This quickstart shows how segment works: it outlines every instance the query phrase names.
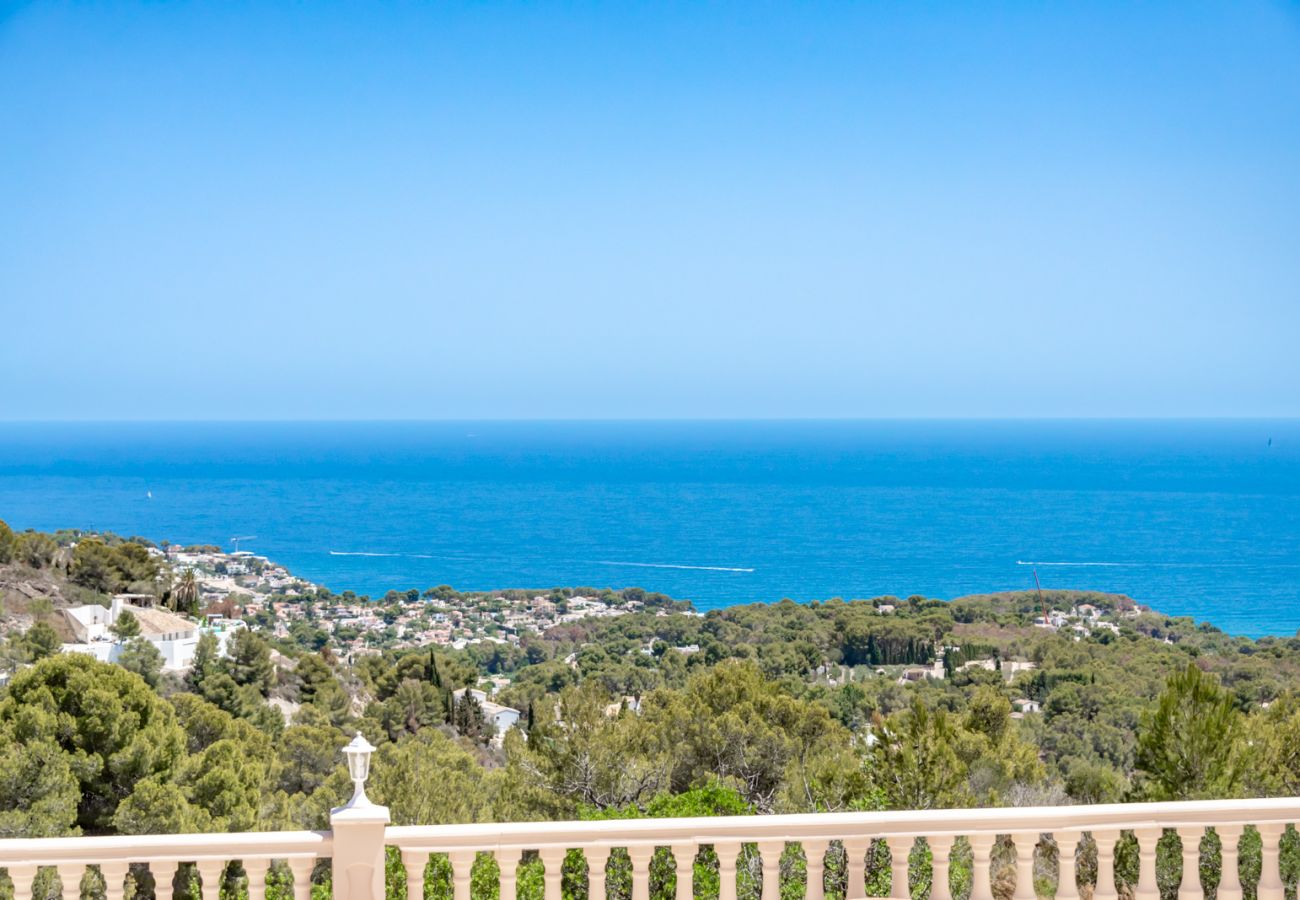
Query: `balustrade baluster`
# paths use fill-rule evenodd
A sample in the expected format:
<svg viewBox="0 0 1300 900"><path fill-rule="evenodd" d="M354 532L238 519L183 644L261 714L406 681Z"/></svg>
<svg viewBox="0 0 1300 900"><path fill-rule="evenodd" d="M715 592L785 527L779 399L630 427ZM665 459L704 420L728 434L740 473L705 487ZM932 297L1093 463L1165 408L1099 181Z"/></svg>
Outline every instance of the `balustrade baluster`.
<svg viewBox="0 0 1300 900"><path fill-rule="evenodd" d="M973 852L972 873L972 882L970 900L993 900L990 867L990 856L992 848L996 840L996 835L990 834L979 834L968 837Z"/></svg>
<svg viewBox="0 0 1300 900"><path fill-rule="evenodd" d="M180 862L173 860L150 862L150 870L154 876L156 900L171 900L175 894L175 881L181 866ZM70 898L65 895L65 900L75 900L75 897Z"/></svg>
<svg viewBox="0 0 1300 900"><path fill-rule="evenodd" d="M1115 877L1114 855L1116 842L1120 836L1118 831L1096 831L1093 835L1097 851L1097 880L1094 892L1094 900L1116 900L1118 893Z"/></svg>
<svg viewBox="0 0 1300 900"><path fill-rule="evenodd" d="M8 864L6 867L13 886L13 900L31 900L32 894L32 884L37 872L37 866L33 864Z"/></svg>
<svg viewBox="0 0 1300 900"><path fill-rule="evenodd" d="M784 841L761 841L757 844L761 862L762 881L761 890L761 900L779 900L780 894L780 859L785 847Z"/></svg>
<svg viewBox="0 0 1300 900"><path fill-rule="evenodd" d="M81 893L81 883L85 873L85 865L80 863L61 864L56 867L61 886L61 895L64 900L79 900ZM158 891L159 897L171 897L170 891L165 895Z"/></svg>
<svg viewBox="0 0 1300 900"><path fill-rule="evenodd" d="M123 900L125 889L124 881L129 869L129 863L120 861L100 863L101 874L105 883L105 894L106 900ZM208 900L206 893L203 900ZM212 900L215 900L215 893Z"/></svg>
<svg viewBox="0 0 1300 900"><path fill-rule="evenodd" d="M802 844L806 860L806 866L807 880L805 894L805 900L824 900L825 856L829 848L829 841L823 840L804 840Z"/></svg>
<svg viewBox="0 0 1300 900"><path fill-rule="evenodd" d="M205 859L198 861L196 865L201 879L201 894L202 900L219 900L219 893L222 876L226 866L226 862L222 860ZM120 900L120 894L115 898L111 892L108 895L108 900ZM114 879L118 884L120 889L122 877ZM103 874L107 883L108 873L106 869Z"/></svg>
<svg viewBox="0 0 1300 900"><path fill-rule="evenodd" d="M931 852L932 864L930 900L952 900L950 877L950 857L955 838L949 836L939 836L926 839Z"/></svg>
<svg viewBox="0 0 1300 900"><path fill-rule="evenodd" d="M1157 845L1163 833L1161 828L1140 828L1133 831L1139 847L1139 870L1138 881L1134 888L1134 900L1159 900L1159 889L1157 883L1156 867Z"/></svg>
<svg viewBox="0 0 1300 900"><path fill-rule="evenodd" d="M539 855L544 867L544 900L561 900L562 888L562 867L566 852L565 848L550 847L540 850Z"/></svg>
<svg viewBox="0 0 1300 900"><path fill-rule="evenodd" d="M247 876L249 900L265 900L266 879L270 864L270 859L249 859L243 861L243 867ZM157 889L157 880L155 876L155 884Z"/></svg>
<svg viewBox="0 0 1300 900"><path fill-rule="evenodd" d="M1035 851L1039 838L1038 834L1015 833L1011 835L1016 858L1015 866L1016 882L1012 900L1037 900L1033 877Z"/></svg>
<svg viewBox="0 0 1300 900"><path fill-rule="evenodd" d="M870 840L862 837L843 840L847 858L846 867L847 871L846 900L859 900L866 897L865 871L866 867L865 854L870 845Z"/></svg>
<svg viewBox="0 0 1300 900"><path fill-rule="evenodd" d="M718 856L720 885L719 900L736 900L737 892L737 860L743 846L737 842L721 842L714 845L715 852Z"/></svg>
<svg viewBox="0 0 1300 900"><path fill-rule="evenodd" d="M311 876L315 863L314 858L295 857L288 860L288 865L293 877L293 886L294 900L311 900Z"/></svg>
<svg viewBox="0 0 1300 900"><path fill-rule="evenodd" d="M649 873L649 867L656 847L644 845L630 846L628 850L632 865L632 900L649 900L650 896Z"/></svg>
<svg viewBox="0 0 1300 900"><path fill-rule="evenodd" d="M1055 900L1079 900L1080 894L1078 881L1077 852L1081 836L1079 832L1067 831L1054 834L1058 850L1058 882Z"/></svg>
<svg viewBox="0 0 1300 900"><path fill-rule="evenodd" d="M909 867L909 856L916 839L912 837L888 836L885 841L890 853L891 883L889 897L895 900L910 900Z"/></svg>
<svg viewBox="0 0 1300 900"><path fill-rule="evenodd" d="M693 879L694 869L694 861L698 845L678 843L670 847L674 860L675 878L676 882L675 893L676 900L692 900L694 891Z"/></svg>
<svg viewBox="0 0 1300 900"><path fill-rule="evenodd" d="M1239 871L1238 843L1244 829L1241 825L1215 826L1221 841L1221 877L1217 891L1217 900L1241 900L1243 893Z"/></svg>
<svg viewBox="0 0 1300 900"><path fill-rule="evenodd" d="M588 900L606 900L606 881L607 877L606 868L610 853L609 847L593 846L585 849L584 854L586 858L588 870ZM500 900L515 900L503 896Z"/></svg>
<svg viewBox="0 0 1300 900"><path fill-rule="evenodd" d="M457 850L448 854L453 876L453 900L470 900L472 868L477 856L476 850Z"/></svg>
<svg viewBox="0 0 1300 900"><path fill-rule="evenodd" d="M499 900L516 900L518 892L517 885L517 870L523 852L516 848L502 848L496 850L494 854L498 864L499 872L498 880L499 886ZM412 898L408 896L408 900L421 900L421 898ZM593 894L592 900L596 900Z"/></svg>
<svg viewBox="0 0 1300 900"><path fill-rule="evenodd" d="M1285 890L1280 871L1280 840L1285 830L1285 826L1280 824L1257 825L1262 840L1261 857L1261 873L1257 891L1257 900L1283 900Z"/></svg>
<svg viewBox="0 0 1300 900"><path fill-rule="evenodd" d="M429 858L429 853L416 850L402 850L400 854L401 860L406 876L406 894L407 900L424 900L424 877ZM503 892L501 900L508 900Z"/></svg>
<svg viewBox="0 0 1300 900"><path fill-rule="evenodd" d="M1182 875L1176 900L1203 900L1204 892L1200 876L1200 845L1204 835L1204 829L1199 827L1193 828L1184 828L1176 829L1181 842Z"/></svg>

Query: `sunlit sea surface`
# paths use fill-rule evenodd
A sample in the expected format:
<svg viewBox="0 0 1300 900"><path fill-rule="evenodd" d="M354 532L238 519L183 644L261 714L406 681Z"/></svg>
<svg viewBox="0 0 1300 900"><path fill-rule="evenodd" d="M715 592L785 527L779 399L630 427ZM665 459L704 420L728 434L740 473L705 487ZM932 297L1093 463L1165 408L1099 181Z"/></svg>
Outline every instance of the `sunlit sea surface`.
<svg viewBox="0 0 1300 900"><path fill-rule="evenodd" d="M0 424L0 516L16 528L86 527L188 543L241 544L316 582L369 594L447 583L462 589L635 585L691 600L701 609L758 601L922 595L944 598L1032 586L1035 567L1045 587L1123 592L1168 614L1193 616L1240 635L1295 634L1300 625L1300 421L441 422L437 423Z"/></svg>

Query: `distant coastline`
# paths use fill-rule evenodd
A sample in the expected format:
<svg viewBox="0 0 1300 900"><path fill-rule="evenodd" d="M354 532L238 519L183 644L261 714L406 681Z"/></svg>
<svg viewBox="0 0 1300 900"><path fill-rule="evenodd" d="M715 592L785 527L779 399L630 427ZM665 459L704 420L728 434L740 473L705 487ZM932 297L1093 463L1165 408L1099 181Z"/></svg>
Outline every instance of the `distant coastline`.
<svg viewBox="0 0 1300 900"><path fill-rule="evenodd" d="M75 522L101 530L229 547L231 536L257 536L241 544L317 584L368 594L440 584L487 591L501 584L639 586L688 600L701 610L748 603L889 595L943 597L1031 588L1035 567L1045 587L1125 594L1147 605L1243 635L1293 635L1300 624L1300 422L1282 421L833 422L249 423L0 425L0 515L16 526L50 530Z"/></svg>
<svg viewBox="0 0 1300 900"><path fill-rule="evenodd" d="M645 611L702 618L689 602L633 587L615 590L590 587L510 588L487 591L460 591L449 585L389 590L374 598L347 590L339 592L299 577L278 563L247 550L225 550L214 545L189 545L73 529L52 532L16 532L0 519L0 636L25 633L37 621L51 622L51 614L71 614L74 623L55 615L56 629L64 639L105 602L171 609L193 617L192 621L253 627L290 648L320 649L328 642L350 659L378 652L414 650L430 646L461 650L479 644L515 645L558 628ZM1122 596L1071 590L953 598L962 602L987 600L987 609L1016 610L1023 624L1082 640L1107 633L1119 638L1122 624L1151 611ZM935 598L880 596L846 601L885 617L932 605ZM80 644L64 644L84 652L113 649L79 635ZM812 602L812 606L846 603L841 597ZM178 586L185 582L191 592L182 601Z"/></svg>

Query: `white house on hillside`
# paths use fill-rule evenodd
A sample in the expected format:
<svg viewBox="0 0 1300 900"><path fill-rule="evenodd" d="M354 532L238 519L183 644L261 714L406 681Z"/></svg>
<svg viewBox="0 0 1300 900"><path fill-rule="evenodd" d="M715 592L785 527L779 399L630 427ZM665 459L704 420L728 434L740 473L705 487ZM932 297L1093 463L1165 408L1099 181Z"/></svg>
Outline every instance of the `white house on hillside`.
<svg viewBox="0 0 1300 900"><path fill-rule="evenodd" d="M140 635L156 647L162 655L164 670L176 671L188 669L193 663L200 635L209 631L217 636L219 652L225 656L227 642L234 631L247 626L240 620L223 620L205 627L192 620L155 606L155 598L149 595L119 594L113 597L109 609L96 605L87 605L62 610L78 642L63 644L62 651L88 654L106 662L116 662L127 642L118 641L110 627L124 611L129 611L136 619L140 627Z"/></svg>
<svg viewBox="0 0 1300 900"><path fill-rule="evenodd" d="M467 690L472 697L477 700L482 708L485 719L491 723L497 735L502 735L511 728L516 726L521 716L520 711L488 700L485 692L477 689L462 689L453 692L457 699L462 699Z"/></svg>

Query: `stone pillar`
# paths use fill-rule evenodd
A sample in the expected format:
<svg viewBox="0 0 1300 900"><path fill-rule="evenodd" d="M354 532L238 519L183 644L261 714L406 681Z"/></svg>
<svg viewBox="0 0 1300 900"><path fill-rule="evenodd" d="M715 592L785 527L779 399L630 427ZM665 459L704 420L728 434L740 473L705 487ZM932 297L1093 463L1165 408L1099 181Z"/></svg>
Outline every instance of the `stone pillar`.
<svg viewBox="0 0 1300 900"><path fill-rule="evenodd" d="M384 900L385 894L385 833L390 820L388 808L368 802L362 794L359 803L356 796L351 804L331 811L333 900Z"/></svg>

